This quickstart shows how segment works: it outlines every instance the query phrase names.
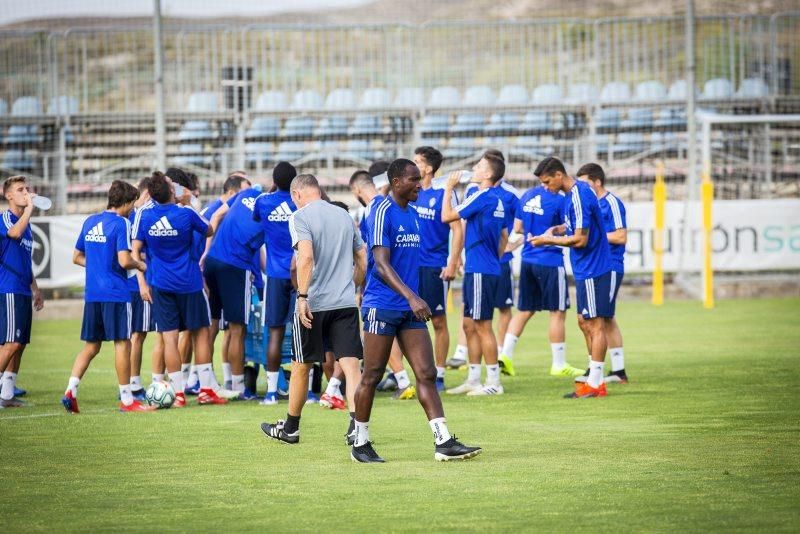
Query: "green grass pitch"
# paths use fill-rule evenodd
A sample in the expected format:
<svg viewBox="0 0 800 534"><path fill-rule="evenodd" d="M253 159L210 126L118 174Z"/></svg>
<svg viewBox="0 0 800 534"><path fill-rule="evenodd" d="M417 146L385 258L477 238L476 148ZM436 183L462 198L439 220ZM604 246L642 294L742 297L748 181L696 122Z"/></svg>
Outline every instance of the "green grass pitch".
<svg viewBox="0 0 800 534"><path fill-rule="evenodd" d="M67 415L59 403L75 353L80 347L78 321L35 322L33 343L25 356L19 385L29 389L30 408L0 410L3 502L0 514L2 532L41 530L78 531L359 531L422 531L729 530L796 530L800 516L800 399L798 388L800 299L720 301L716 310L706 311L696 302L672 302L660 309L643 302L622 302L619 318L625 340L629 385L611 385L606 399L567 400L560 397L572 388L568 379L550 378L545 316L533 319L519 344L515 360L519 376L504 380L506 395L496 398L444 398L449 427L462 440L484 446L484 453L472 462L434 463L432 435L417 401L394 402L379 393L370 430L379 452L388 460L385 465L355 465L343 441L347 415L308 405L302 417L302 444L292 447L268 441L259 430L259 422L285 416L286 403L274 408L245 403L142 414L120 414L114 410L117 392L110 347L105 347L80 386L81 415ZM571 364L584 366L586 354L573 316L569 317L567 350ZM461 382L466 371L448 374L448 386Z"/></svg>

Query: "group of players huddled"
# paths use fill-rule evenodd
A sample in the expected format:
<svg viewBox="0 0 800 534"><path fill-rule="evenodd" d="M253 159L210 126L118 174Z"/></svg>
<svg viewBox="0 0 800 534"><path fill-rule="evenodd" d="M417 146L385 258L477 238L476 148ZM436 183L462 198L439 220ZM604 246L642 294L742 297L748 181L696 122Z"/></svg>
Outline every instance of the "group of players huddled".
<svg viewBox="0 0 800 534"><path fill-rule="evenodd" d="M437 459L470 458L481 450L458 443L447 431L438 392L483 396L504 394L501 374L514 376L514 348L526 324L537 311L549 311L550 375L575 377L574 399L607 396L606 382L627 382L620 330L614 318L616 297L624 274L623 260L627 236L624 204L605 188L604 170L594 162L582 166L573 179L557 157L547 157L532 171L541 183L522 194L504 179L506 164L502 152L488 149L471 171L457 171L435 179L444 158L435 147L417 147L413 159L381 162L352 174L349 186L361 206L352 259L345 261L362 309L364 361L356 376L336 352L338 343L351 356L363 357L360 340L357 349L326 334L319 348L302 338L318 326L307 303L315 297L301 291L324 291L319 260L307 274L297 265L304 240L296 225L310 204L330 201L311 175L298 176L293 165L282 161L274 168L272 189L266 193L243 172L234 172L226 179L221 196L200 210L198 177L175 167L145 178L135 187L121 180L111 183L106 210L87 218L76 241L73 261L87 270L81 339L86 343L76 358L61 402L68 412L78 413L79 382L104 341L113 341L121 411L148 411L141 376L143 342L150 331L156 336L152 359L152 381L169 380L176 394L173 408L185 407L188 395L196 395L198 404L225 404L232 400L255 400L255 391L245 387L244 348L253 294L261 300L263 325L268 330L267 389L261 404L278 404L282 343L287 323L294 322L294 362L323 361L329 384L318 403L330 409L351 410L347 439L356 461L383 461L372 448L366 429L374 390L394 390L393 399L419 398L435 432ZM9 206L0 225L0 329L1 408L23 406L16 383L22 352L30 340L32 309L44 305L31 267L33 197L23 176L7 178L2 189ZM565 316L570 304L563 249L567 248L576 287L578 324L585 337L590 363L585 371L566 363ZM456 353L448 360L450 337L447 322L449 284L462 273L463 318ZM261 426L268 436L290 444L299 442L299 413L292 414L291 392L287 420ZM221 329L223 384L218 383L212 364L215 340ZM445 371L467 366L467 379L457 387L445 388ZM511 264L513 250L522 246L516 301ZM342 221L321 211L320 231ZM417 378L413 386L402 362L405 355ZM611 352L611 373L604 377L605 352ZM358 330L358 319L349 324L338 319L349 330ZM309 198L306 189L313 186L321 195ZM491 323L498 308L497 337ZM455 190L468 181L461 200ZM433 325L433 343L428 334L427 321ZM419 352L416 346L426 344L433 349Z"/></svg>

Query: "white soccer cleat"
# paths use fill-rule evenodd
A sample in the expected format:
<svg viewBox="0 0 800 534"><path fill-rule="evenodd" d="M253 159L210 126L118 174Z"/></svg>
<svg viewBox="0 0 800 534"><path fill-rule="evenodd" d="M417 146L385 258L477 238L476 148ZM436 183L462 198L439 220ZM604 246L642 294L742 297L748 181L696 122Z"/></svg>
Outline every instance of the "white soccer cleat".
<svg viewBox="0 0 800 534"><path fill-rule="evenodd" d="M446 390L447 394L455 395L464 394L470 394L470 392L478 390L482 387L480 382L476 381L472 382L470 381L466 381L460 385L460 386Z"/></svg>
<svg viewBox="0 0 800 534"><path fill-rule="evenodd" d="M502 384L488 384L488 383L480 388L467 393L468 396L481 396L496 395L500 395L504 394L504 390Z"/></svg>
<svg viewBox="0 0 800 534"><path fill-rule="evenodd" d="M230 400L239 399L239 392L229 389L221 388L215 392L218 396L225 399Z"/></svg>

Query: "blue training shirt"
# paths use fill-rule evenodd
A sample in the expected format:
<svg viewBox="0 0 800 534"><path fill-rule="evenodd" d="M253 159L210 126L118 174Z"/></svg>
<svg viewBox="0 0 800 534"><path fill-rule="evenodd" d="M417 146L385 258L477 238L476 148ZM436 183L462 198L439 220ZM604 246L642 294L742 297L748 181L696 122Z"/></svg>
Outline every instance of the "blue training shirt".
<svg viewBox="0 0 800 534"><path fill-rule="evenodd" d="M626 210L622 201L609 191L606 195L598 200L603 220L604 229L607 234L621 228L627 228L626 219ZM624 264L625 244L609 244L612 270L620 273L624 273Z"/></svg>
<svg viewBox="0 0 800 534"><path fill-rule="evenodd" d="M135 237L132 233L136 215L139 210L151 208L154 204L154 201L149 200L138 208L134 208L131 212L128 218L131 230L131 240L135 239ZM128 271L127 285L130 292L139 292L138 280L136 275L137 271L135 270ZM149 280L150 273L149 270L145 272L145 279ZM145 247L141 248L144 253L143 258L147 263Z"/></svg>
<svg viewBox="0 0 800 534"><path fill-rule="evenodd" d="M373 262L371 248L371 232L374 225L374 217L373 217L376 207L386 198L381 195L376 195L365 208L364 216L362 220L363 225L360 229L364 243L367 245L367 272L366 276L369 277L372 270Z"/></svg>
<svg viewBox="0 0 800 534"><path fill-rule="evenodd" d="M563 219L567 229L567 235L574 235L578 229L589 229L588 244L582 248L571 247L570 252L570 259L575 280L579 281L600 276L611 270L610 251L602 220L602 216L596 195L589 185L578 180L567 194L564 206Z"/></svg>
<svg viewBox="0 0 800 534"><path fill-rule="evenodd" d="M173 204L162 204L154 203L154 207L138 211L135 220L133 230L134 239L144 242L147 248L148 283L159 290L177 293L192 293L203 289L203 282L198 262L192 256L191 250L194 233L205 235L209 225L208 221L192 208Z"/></svg>
<svg viewBox="0 0 800 534"><path fill-rule="evenodd" d="M229 210L219 225L213 239L208 255L224 263L249 271L253 265L253 256L260 248L263 242L261 224L252 219L257 197L262 193L254 188L249 188L240 192L228 201Z"/></svg>
<svg viewBox="0 0 800 534"><path fill-rule="evenodd" d="M404 283L417 294L419 282L420 228L417 213L410 205L403 210L389 195L376 207L372 214L374 222L371 233L371 240L368 244L369 249L379 246L390 248L390 264ZM391 288L382 280L373 261L363 298L362 307L401 311L409 311L410 307L406 299Z"/></svg>
<svg viewBox="0 0 800 534"><path fill-rule="evenodd" d="M278 191L268 194L263 194L257 198L253 214L253 219L261 224L263 232L263 242L266 247L267 256L266 273L268 277L284 279L290 279L290 268L293 251L288 222L291 214L298 209L291 198L290 191Z"/></svg>
<svg viewBox="0 0 800 534"><path fill-rule="evenodd" d="M523 194L517 207L516 218L522 222L524 233L524 243L521 256L523 262L552 267L559 267L564 265L562 248L555 246L534 246L527 241L528 237L541 235L551 227L562 224L563 210L565 196L560 193L552 193L541 185L530 189Z"/></svg>
<svg viewBox="0 0 800 534"><path fill-rule="evenodd" d="M105 211L86 218L74 248L86 254L84 302L130 302L131 298L127 278L127 271L120 266L117 253L131 250L131 224L129 220L112 211Z"/></svg>
<svg viewBox="0 0 800 534"><path fill-rule="evenodd" d="M33 237L30 223L19 240L8 237L8 230L14 226L19 219L12 211L8 210L1 213L0 230L0 293L9 293L32 296L31 287L33 281L32 262Z"/></svg>
<svg viewBox="0 0 800 534"><path fill-rule="evenodd" d="M461 218L466 219L465 252L466 257L465 268L465 273L479 273L493 275L500 275L499 245L502 231L505 226L505 208L502 200L496 192L495 187L478 190L456 208Z"/></svg>
<svg viewBox="0 0 800 534"><path fill-rule="evenodd" d="M431 187L427 189L420 189L417 201L411 206L416 209L420 227L421 242L419 266L439 268L446 266L448 257L450 241L450 223L442 223L442 206L445 201L444 196L445 188ZM456 208L458 204L457 196L454 191L449 201L452 207Z"/></svg>

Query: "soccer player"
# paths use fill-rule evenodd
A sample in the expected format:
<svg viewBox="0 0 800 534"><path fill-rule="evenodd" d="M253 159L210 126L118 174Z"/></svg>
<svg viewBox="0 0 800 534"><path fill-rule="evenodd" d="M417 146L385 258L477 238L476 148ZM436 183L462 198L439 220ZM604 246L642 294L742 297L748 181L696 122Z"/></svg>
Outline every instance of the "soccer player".
<svg viewBox="0 0 800 534"><path fill-rule="evenodd" d="M543 186L554 193L562 191L566 194L563 223L550 228L542 234L527 238L535 246L555 245L570 248L570 259L576 287L578 318L579 325L589 343L591 355L590 370L586 383L576 382L574 392L567 397L576 398L603 397L607 395L603 374L607 344L604 327L604 319L614 318L616 288L612 286L613 279L608 241L603 227L602 214L595 194L589 185L568 175L563 164L558 158L550 157L543 163L540 178Z"/></svg>
<svg viewBox="0 0 800 534"><path fill-rule="evenodd" d="M297 209L290 192L291 184L297 174L295 169L289 162L279 162L273 170L273 182L278 189L274 192L257 197L252 217L255 221L260 222L263 233L262 239L267 251L267 278L266 293L263 303L263 314L264 326L269 329L269 340L267 354L267 392L262 402L265 406L278 404L278 383L282 352L282 346L287 323L291 318L295 294L291 279L290 270L293 253L292 242L289 230L289 218Z"/></svg>
<svg viewBox="0 0 800 534"><path fill-rule="evenodd" d="M287 417L274 423L263 423L260 428L270 438L290 444L298 444L300 437L300 417L308 395L309 372L315 363L322 363L325 359L325 341L329 344L346 377L346 395L351 412L350 427L353 420L355 387L360 378L359 361L362 357L363 351L358 331L358 310L355 297L355 287L363 282L366 259L363 243L349 215L341 209L323 200L317 179L311 175L305 174L296 177L291 186L291 197L298 209L291 216L289 222L292 244L296 254L297 299L293 325L293 357Z"/></svg>
<svg viewBox="0 0 800 534"><path fill-rule="evenodd" d="M433 187L433 178L443 160L441 152L431 146L420 146L415 151L414 162L420 170L422 187L413 205L418 215L421 237L419 275L419 294L428 305L432 313L432 321L435 337L436 385L439 392L444 390L445 365L450 343L446 312L449 284L457 275L464 242L463 226L460 221L453 221L448 224L441 221L442 205L448 201L453 208L459 204L454 191L449 198L444 195L444 188Z"/></svg>
<svg viewBox="0 0 800 534"><path fill-rule="evenodd" d="M614 290L614 302L621 285L624 274L624 255L627 238L626 210L622 201L605 188L605 172L599 164L590 163L582 166L577 173L578 179L585 181L592 187L596 194L601 211L605 230L610 249L612 270L612 286ZM611 359L611 373L605 377L605 382L627 383L628 379L625 370L622 336L616 318L604 319L604 327Z"/></svg>
<svg viewBox="0 0 800 534"><path fill-rule="evenodd" d="M550 374L556 376L579 376L583 371L567 364L565 344L565 325L566 311L570 306L567 281L562 249L555 246L536 247L526 240L521 254L520 284L517 305L519 311L512 319L504 339L500 360L508 362L512 361L515 346L526 325L536 312L549 310L549 336L552 358ZM527 190L520 199L515 218L515 231L525 236L543 235L550 227L561 224L563 217L564 193L553 193L540 185ZM536 169L533 175L540 177L544 161ZM506 368L514 369L507 363Z"/></svg>
<svg viewBox="0 0 800 534"><path fill-rule="evenodd" d="M485 154L474 167L472 181L479 184L479 190L454 209L446 203L442 211L442 220L447 223L464 218L466 222L465 248L466 252L465 273L462 294L464 305L463 326L467 339L469 354L468 379L460 386L446 391L450 394L487 395L503 394L498 361L497 342L492 326L492 321L499 280L501 273L500 257L504 254L508 238L504 204L494 186L504 175L505 165L502 159L492 154ZM447 182L445 196L450 195L460 179L460 172L450 174ZM481 386L481 356L486 361L487 377L485 384Z"/></svg>
<svg viewBox="0 0 800 534"><path fill-rule="evenodd" d="M115 363L119 386L120 401L119 408L121 412L138 412L155 410L133 398L130 382L130 361L132 317L132 310L127 282L127 269L135 269L143 273L147 267L143 262L134 260L131 256L131 229L128 217L139 195L136 188L125 182L117 180L112 183L108 193L107 211L88 217L84 223L76 244L72 262L86 268L85 301L81 337L85 344L75 360L64 396L60 400L69 413L80 413L77 401L79 384L91 362L101 349L103 341L114 341Z"/></svg>
<svg viewBox="0 0 800 534"><path fill-rule="evenodd" d="M176 205L174 191L171 180L161 172L154 172L148 190L155 204L151 209L140 210L137 214L132 233L134 237L132 253L135 260L141 261L140 253L143 246L147 247L147 266L151 274L149 283L140 278L140 289L143 300L152 302L157 330L163 336L166 367L176 395L174 407L183 407L186 403L178 342L178 331L187 330L192 335L201 388L197 398L199 404L224 404L228 401L218 396L213 388L210 333L210 310L198 262L192 258L191 249L194 232L208 237L213 233L207 221L191 207Z"/></svg>
<svg viewBox="0 0 800 534"><path fill-rule="evenodd" d="M375 451L369 438L369 422L376 389L388 362L393 341L397 339L415 374L419 401L425 412L434 435L436 460L442 461L471 458L481 452L481 448L465 446L449 433L441 401L435 384L436 374L431 341L425 322L431 319L431 310L418 293L420 250L420 229L416 211L408 205L417 200L421 186L420 171L412 161L398 158L387 170L391 193L379 204L374 213L375 225L370 233L373 258L373 272L368 277L362 305L362 316L364 320L364 368L361 381L356 391L355 438L350 456L356 462L373 463L384 461ZM450 198L452 191L445 192L445 198Z"/></svg>
<svg viewBox="0 0 800 534"><path fill-rule="evenodd" d="M22 355L30 339L33 308L38 311L43 308L43 300L32 270L32 257L33 237L30 225L30 220L33 208L32 200L35 195L31 194L24 176L12 176L4 181L3 192L9 209L0 213L0 292L4 301L0 306L0 331L5 332L0 337L0 368L3 372L0 394L0 408L20 407L25 404L15 397L16 380Z"/></svg>

